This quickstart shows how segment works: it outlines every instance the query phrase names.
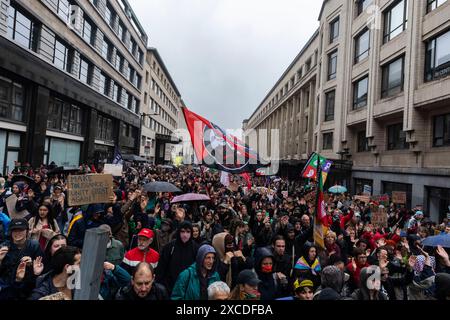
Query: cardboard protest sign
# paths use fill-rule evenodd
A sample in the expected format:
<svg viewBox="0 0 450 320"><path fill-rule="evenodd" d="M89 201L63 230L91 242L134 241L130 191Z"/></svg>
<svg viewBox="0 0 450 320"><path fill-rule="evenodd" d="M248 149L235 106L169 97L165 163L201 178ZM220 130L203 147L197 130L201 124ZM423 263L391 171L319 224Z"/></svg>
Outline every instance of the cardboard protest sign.
<svg viewBox="0 0 450 320"><path fill-rule="evenodd" d="M109 174L91 174L87 175L73 175L68 177L67 190L69 206L76 206L99 203L109 203L110 199L113 195L113 177Z"/></svg>
<svg viewBox="0 0 450 320"><path fill-rule="evenodd" d="M7 198L6 199L6 205L11 219L22 219L29 215L29 212L26 210L20 211L20 212L15 209L18 198L14 195L12 195Z"/></svg>
<svg viewBox="0 0 450 320"><path fill-rule="evenodd" d="M371 214L371 220L372 224L373 224L380 227L387 227L388 225L388 219L387 210L388 209L379 207L378 210L379 211L373 211Z"/></svg>
<svg viewBox="0 0 450 320"><path fill-rule="evenodd" d="M369 204L370 202L370 196L364 195L355 195L354 198L356 200L358 200L365 203L365 204Z"/></svg>
<svg viewBox="0 0 450 320"><path fill-rule="evenodd" d="M239 188L239 185L236 183L235 182L231 182L228 187L229 190L233 192L237 192Z"/></svg>
<svg viewBox="0 0 450 320"><path fill-rule="evenodd" d="M123 165L121 164L105 164L104 166L103 173L106 174L110 174L113 176L117 177L121 177L123 172Z"/></svg>
<svg viewBox="0 0 450 320"><path fill-rule="evenodd" d="M406 204L406 192L393 191L392 194L392 202L398 204Z"/></svg>

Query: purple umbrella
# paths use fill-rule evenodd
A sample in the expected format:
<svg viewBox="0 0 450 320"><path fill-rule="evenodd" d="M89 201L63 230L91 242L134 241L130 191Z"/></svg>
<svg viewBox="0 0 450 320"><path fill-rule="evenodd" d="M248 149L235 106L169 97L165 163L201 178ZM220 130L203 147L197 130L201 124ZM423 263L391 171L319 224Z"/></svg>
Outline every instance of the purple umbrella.
<svg viewBox="0 0 450 320"><path fill-rule="evenodd" d="M210 199L207 195L201 194L192 193L188 193L186 194L180 195L173 198L171 202L172 203L184 202L201 201L209 201Z"/></svg>

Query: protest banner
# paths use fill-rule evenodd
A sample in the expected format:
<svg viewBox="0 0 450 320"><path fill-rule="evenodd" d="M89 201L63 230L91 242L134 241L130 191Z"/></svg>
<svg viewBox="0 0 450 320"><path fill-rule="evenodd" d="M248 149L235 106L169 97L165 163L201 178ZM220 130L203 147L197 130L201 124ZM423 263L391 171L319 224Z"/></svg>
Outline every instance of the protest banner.
<svg viewBox="0 0 450 320"><path fill-rule="evenodd" d="M21 211L17 211L15 208L18 200L17 196L13 195L12 195L7 198L6 199L6 205L11 219L22 219L29 215L29 212L26 210Z"/></svg>
<svg viewBox="0 0 450 320"><path fill-rule="evenodd" d="M387 209L385 208L379 207L377 211L373 211L371 217L371 221L373 225L380 227L387 227L388 225L388 220Z"/></svg>
<svg viewBox="0 0 450 320"><path fill-rule="evenodd" d="M354 200L358 200L365 203L365 204L369 204L370 202L370 196L364 195L355 195L354 198Z"/></svg>
<svg viewBox="0 0 450 320"><path fill-rule="evenodd" d="M364 195L371 195L372 191L372 187L368 185L364 185L363 192Z"/></svg>
<svg viewBox="0 0 450 320"><path fill-rule="evenodd" d="M398 204L406 204L406 192L393 191L392 194L392 202Z"/></svg>
<svg viewBox="0 0 450 320"><path fill-rule="evenodd" d="M123 172L123 165L121 164L105 164L104 166L103 173L106 174L110 174L115 177L121 177Z"/></svg>
<svg viewBox="0 0 450 320"><path fill-rule="evenodd" d="M99 203L110 203L110 198L114 196L113 189L113 177L109 174L90 174L88 175L74 175L68 176L67 190L69 206L75 206Z"/></svg>

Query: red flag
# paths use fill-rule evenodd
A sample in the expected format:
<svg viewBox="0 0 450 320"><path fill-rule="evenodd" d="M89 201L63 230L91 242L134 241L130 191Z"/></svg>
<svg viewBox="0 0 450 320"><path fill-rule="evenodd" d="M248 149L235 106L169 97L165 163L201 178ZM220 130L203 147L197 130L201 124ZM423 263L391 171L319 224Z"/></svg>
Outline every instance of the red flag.
<svg viewBox="0 0 450 320"><path fill-rule="evenodd" d="M242 173L241 176L246 180L247 184L248 190L250 190L252 186L252 183L250 175L247 173Z"/></svg>
<svg viewBox="0 0 450 320"><path fill-rule="evenodd" d="M258 154L248 147L244 142L229 134L215 124L183 107L182 109L190 135L196 157L200 164L209 167L234 174L238 174L246 172L254 172L256 169L270 165L262 162Z"/></svg>

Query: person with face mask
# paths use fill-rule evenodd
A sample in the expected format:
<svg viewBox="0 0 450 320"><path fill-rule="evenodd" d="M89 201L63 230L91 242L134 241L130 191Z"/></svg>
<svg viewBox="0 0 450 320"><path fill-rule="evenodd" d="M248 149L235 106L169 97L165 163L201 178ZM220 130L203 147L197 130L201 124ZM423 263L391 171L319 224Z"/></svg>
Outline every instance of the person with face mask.
<svg viewBox="0 0 450 320"><path fill-rule="evenodd" d="M125 250L123 244L118 240L113 237L112 230L110 226L106 224L103 224L98 228L107 232L109 236L109 240L107 244L107 248L105 261L106 261L114 265L120 265L123 259L125 254Z"/></svg>
<svg viewBox="0 0 450 320"><path fill-rule="evenodd" d="M159 229L154 230L156 237L155 235L156 245L156 249L159 253L165 245L171 241L171 237L173 232L172 225L172 220L168 218L165 218L161 220L161 228Z"/></svg>
<svg viewBox="0 0 450 320"><path fill-rule="evenodd" d="M228 286L232 289L236 284L237 278L239 274L242 270L247 269L252 267L252 263L251 259L244 256L241 250L235 250L233 236L226 232L215 235L213 239L212 244L216 251L218 255L219 262L218 263L218 271L222 281L226 282Z"/></svg>
<svg viewBox="0 0 450 320"><path fill-rule="evenodd" d="M259 286L259 290L261 293L261 300L273 300L280 297L284 295L283 288L279 282L274 271L273 264L274 266L274 257L270 249L266 247L262 247L257 249L255 253L255 261L254 268L261 282Z"/></svg>
<svg viewBox="0 0 450 320"><path fill-rule="evenodd" d="M187 221L183 221L179 226L176 232L176 238L164 246L160 252L160 259L155 272L157 282L162 284L166 287L170 294L180 273L195 262L198 249L198 245L192 240L192 224Z"/></svg>
<svg viewBox="0 0 450 320"><path fill-rule="evenodd" d="M59 248L53 257L52 262L52 271L38 278L36 282L36 287L29 298L31 300L38 300L44 297L60 293L64 298L64 300L73 300L74 292L74 288L69 288L67 283L71 283L69 278L74 276L80 264L81 258L81 250L75 247L68 246Z"/></svg>
<svg viewBox="0 0 450 320"><path fill-rule="evenodd" d="M261 296L260 292L258 291L258 287L261 282L255 272L249 269L245 269L239 273L237 280L237 284L232 291L230 300L260 300Z"/></svg>
<svg viewBox="0 0 450 320"><path fill-rule="evenodd" d="M125 269L128 273L132 274L136 266L141 262L147 262L155 268L158 264L159 258L160 257L159 253L149 247L154 238L154 233L151 229L143 228L138 234L137 243L137 247L128 251L125 255L121 264L121 267Z"/></svg>
<svg viewBox="0 0 450 320"><path fill-rule="evenodd" d="M208 295L207 288L213 283L220 280L220 276L216 270L217 268L218 260L216 257L216 251L212 246L205 244L200 247L197 254L195 263L194 263L181 273L178 277L171 295L171 300L208 300Z"/></svg>

